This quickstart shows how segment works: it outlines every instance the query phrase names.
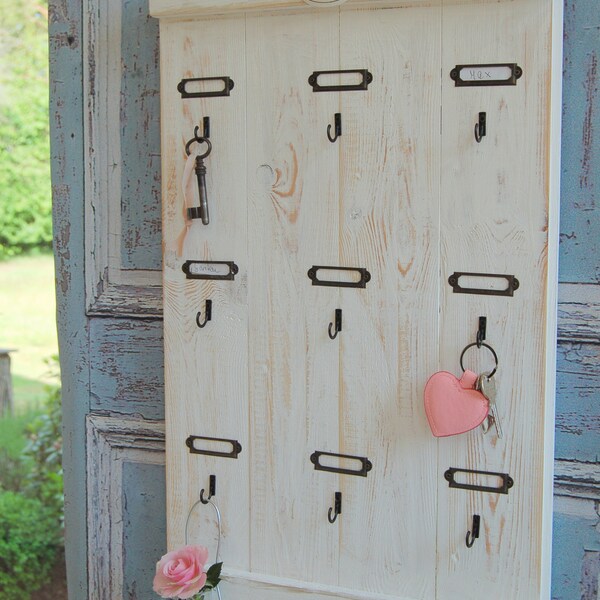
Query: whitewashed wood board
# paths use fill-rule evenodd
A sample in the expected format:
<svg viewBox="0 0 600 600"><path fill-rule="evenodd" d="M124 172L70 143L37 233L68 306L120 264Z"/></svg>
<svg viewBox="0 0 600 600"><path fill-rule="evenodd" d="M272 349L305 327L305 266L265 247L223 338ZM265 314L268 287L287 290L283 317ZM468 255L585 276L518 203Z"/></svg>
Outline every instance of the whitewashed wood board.
<svg viewBox="0 0 600 600"><path fill-rule="evenodd" d="M182 545L186 515L212 473L217 475L217 498L225 526L222 553L228 579L222 588L239 598L479 598L482 587L496 598L542 597L544 554L544 448L552 425L544 421L548 253L556 251L548 237L552 1L520 0L516 2L457 2L403 3L403 7L364 11L362 2L347 2L342 9L238 13L244 8L281 8L280 3L154 2L153 9L162 19L164 268L169 546ZM500 356L499 399L505 438L479 432L438 441L431 435L421 402L426 379L440 367L459 374L459 352L474 339L479 315L488 317L488 339ZM180 182L185 161L184 145L204 116L210 116L213 152L206 161L211 224L186 223ZM456 64L518 62L525 74L515 87L456 88L448 73ZM454 271L514 274L522 283L514 298L454 295L446 279ZM449 466L508 472L516 481L508 496L448 489L442 475ZM367 91L315 94L306 79L314 70L369 68L374 78ZM306 272L314 265L367 268L372 277L364 289L313 286ZM367 457L374 466L366 478L316 472L309 458L315 450ZM230 97L182 100L175 89L180 78L230 76L236 82ZM244 450L237 461L189 454L184 442L189 434L239 439ZM232 282L186 280L180 265L187 260L234 260L240 271ZM464 541L474 512L483 516L482 536L469 551ZM193 518L194 541L204 541L213 524L210 513ZM213 320L199 330L193 320L207 298L213 299ZM488 135L477 145L472 131L479 111L488 112ZM337 111L343 115L343 136L333 145L325 134ZM338 307L343 310L343 330L331 341L326 330ZM336 491L342 491L343 511L334 525L326 521ZM204 16L218 5L229 17Z"/></svg>
<svg viewBox="0 0 600 600"><path fill-rule="evenodd" d="M244 21L232 19L218 23L218 27L204 26L200 36L196 24L161 24L161 54L163 194L165 361L167 448L167 480L168 542L171 547L183 544L186 517L202 488L208 491L209 475L216 474L219 505L224 515L222 553L239 568L249 568L249 475L251 451L248 435L248 307L247 302L246 181L245 98L238 94L226 99L181 100L176 86L182 78L197 76L199 67L210 76L230 75L241 89L245 88ZM205 159L211 223L206 226L186 221L181 184L186 155L185 145L205 116L211 117L212 153ZM182 268L184 260L234 261L240 271L234 281L187 280ZM237 460L190 454L185 442L189 435L234 439L242 445L242 452ZM192 541L202 542L209 534L212 547L216 541L216 526L210 510L197 511L190 530ZM207 298L213 301L212 320L201 330L194 321L198 312L204 313Z"/></svg>
<svg viewBox="0 0 600 600"><path fill-rule="evenodd" d="M504 431L502 440L475 430L467 435L439 440L440 478L448 466L507 473L516 481L508 495L478 493L440 486L438 520L438 598L480 598L482 587L495 598L539 597L541 592L540 569L543 533L544 430L550 428L544 422L546 285L547 281L549 148L548 116L551 55L551 4L526 0L515 3L450 6L444 8L443 33L444 58L442 67L443 101L441 212L441 251L442 281L455 271L516 275L521 284L513 298L454 295L449 285L442 285L440 344L442 369L459 372L460 350L475 339L479 316L487 316L487 341L498 353L497 404ZM517 62L525 71L516 86L456 88L448 75L455 64ZM473 350L465 358L465 367L480 372L493 366L489 352ZM481 536L472 549L466 549L465 538L475 513L481 516ZM473 131L480 111L487 111L487 136L477 145Z"/></svg>

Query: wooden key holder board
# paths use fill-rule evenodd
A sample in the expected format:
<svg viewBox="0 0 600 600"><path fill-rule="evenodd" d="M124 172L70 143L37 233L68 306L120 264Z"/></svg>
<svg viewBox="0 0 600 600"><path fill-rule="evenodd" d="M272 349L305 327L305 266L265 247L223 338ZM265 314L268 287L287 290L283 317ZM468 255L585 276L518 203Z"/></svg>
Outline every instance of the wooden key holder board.
<svg viewBox="0 0 600 600"><path fill-rule="evenodd" d="M222 517L223 598L229 600L423 599L449 600L488 597L504 599L549 597L554 371L562 3L554 0L436 1L349 0L329 6L298 0L150 0L151 13L160 19L164 312L167 455L168 549L183 545L187 514L211 476L219 480L216 501ZM430 433L423 406L423 390L429 376L439 370L460 374L459 351L472 341L474 321L484 314L499 360L495 406L503 418L503 438L477 430L439 440ZM212 152L204 176L211 221L188 220L181 183L187 158L185 145L209 114ZM486 485L449 486L443 473L510 476L510 494ZM189 541L212 547L204 526ZM472 275L483 279L482 288L469 285ZM307 459L318 449L320 469ZM337 339L329 338L334 313Z"/></svg>

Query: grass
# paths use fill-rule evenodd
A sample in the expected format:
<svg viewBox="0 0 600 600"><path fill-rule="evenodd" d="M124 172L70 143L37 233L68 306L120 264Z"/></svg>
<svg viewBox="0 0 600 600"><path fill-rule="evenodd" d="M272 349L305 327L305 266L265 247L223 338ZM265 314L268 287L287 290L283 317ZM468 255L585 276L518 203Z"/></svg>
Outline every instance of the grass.
<svg viewBox="0 0 600 600"><path fill-rule="evenodd" d="M13 373L13 378L14 395L18 397L18 402L14 404L19 407L14 409L17 415L24 411L28 411L31 409L36 409L42 402L45 397L45 383L42 381L29 379Z"/></svg>
<svg viewBox="0 0 600 600"><path fill-rule="evenodd" d="M15 348L15 352L11 354L14 394L14 411L17 416L37 406L43 395L43 384L57 382L52 378L45 360L58 352L56 325L54 270L52 255L27 256L0 262L0 348Z"/></svg>

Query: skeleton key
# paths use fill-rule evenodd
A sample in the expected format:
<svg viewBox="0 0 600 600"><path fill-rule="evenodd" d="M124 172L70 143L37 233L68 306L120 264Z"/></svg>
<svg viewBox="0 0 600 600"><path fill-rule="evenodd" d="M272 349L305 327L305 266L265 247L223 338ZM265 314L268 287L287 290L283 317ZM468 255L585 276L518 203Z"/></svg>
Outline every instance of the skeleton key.
<svg viewBox="0 0 600 600"><path fill-rule="evenodd" d="M209 217L206 184L206 167L203 160L210 155L212 149L212 145L210 141L207 137L199 137L198 132L199 128L197 126L194 131L194 137L186 145L186 153L190 157L190 148L192 144L196 143L200 144L205 143L208 149L203 153L196 156L195 161L195 171L198 187L199 206L191 207L187 208L187 215L189 219L201 219L204 225L209 225Z"/></svg>
<svg viewBox="0 0 600 600"><path fill-rule="evenodd" d="M488 419L487 428L484 427L484 434L488 431L492 423L495 427L498 438L502 438L503 435L497 408L496 403L496 387L495 380L485 373L478 378L477 383L482 394L489 400L490 412Z"/></svg>
<svg viewBox="0 0 600 600"><path fill-rule="evenodd" d="M205 177L206 175L206 167L204 163L203 156L196 156L195 171L197 177L199 196L199 201L200 205L199 210L199 215L204 225L209 224L208 204L207 200L206 181Z"/></svg>

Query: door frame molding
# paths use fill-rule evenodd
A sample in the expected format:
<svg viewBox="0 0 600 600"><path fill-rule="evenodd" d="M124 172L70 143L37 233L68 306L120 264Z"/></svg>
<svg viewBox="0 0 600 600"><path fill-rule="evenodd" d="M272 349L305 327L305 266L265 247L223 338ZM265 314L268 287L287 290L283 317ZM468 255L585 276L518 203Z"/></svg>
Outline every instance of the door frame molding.
<svg viewBox="0 0 600 600"><path fill-rule="evenodd" d="M123 463L128 462L165 466L165 446L164 423L89 414L86 419L87 441L87 511L88 545L88 587L90 600L110 600L123 597L123 483Z"/></svg>
<svg viewBox="0 0 600 600"><path fill-rule="evenodd" d="M162 317L161 270L125 269L121 257L122 230L121 213L121 168L122 164L120 127L121 65L122 9L120 0L86 0L84 13L87 17L83 24L83 41L84 80L83 84L85 112L88 117L84 120L85 240L85 268L86 314L90 316L125 316L133 318Z"/></svg>

